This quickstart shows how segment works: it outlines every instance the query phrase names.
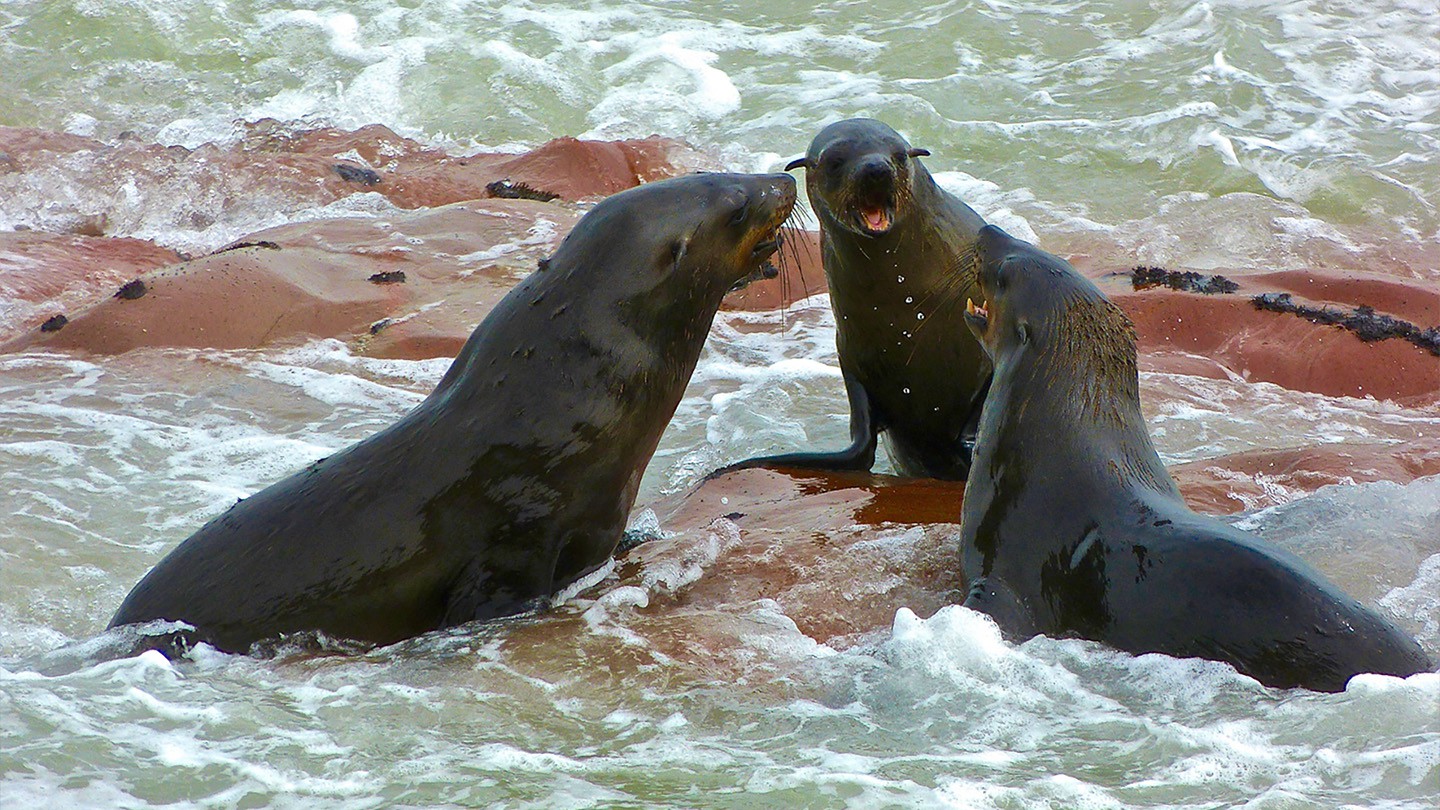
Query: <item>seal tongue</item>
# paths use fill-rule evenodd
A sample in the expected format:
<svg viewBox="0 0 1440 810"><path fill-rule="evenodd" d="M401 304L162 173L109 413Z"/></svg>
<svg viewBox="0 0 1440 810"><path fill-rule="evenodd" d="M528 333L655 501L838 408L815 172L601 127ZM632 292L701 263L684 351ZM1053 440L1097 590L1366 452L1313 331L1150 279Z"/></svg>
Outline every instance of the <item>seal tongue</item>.
<svg viewBox="0 0 1440 810"><path fill-rule="evenodd" d="M890 218L887 211L883 208L874 208L861 210L862 217L867 227L873 231L883 231L888 229L890 225Z"/></svg>

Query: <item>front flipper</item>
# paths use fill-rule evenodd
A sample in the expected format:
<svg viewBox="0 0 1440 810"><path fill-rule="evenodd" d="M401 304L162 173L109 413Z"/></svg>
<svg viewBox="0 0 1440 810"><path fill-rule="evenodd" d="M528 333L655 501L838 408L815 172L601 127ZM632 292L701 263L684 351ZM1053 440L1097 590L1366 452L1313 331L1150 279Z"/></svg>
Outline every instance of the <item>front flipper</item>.
<svg viewBox="0 0 1440 810"><path fill-rule="evenodd" d="M1018 643L1037 635L1038 631L1030 612L1014 593L1000 580L988 577L983 577L974 581L962 606L985 613L993 618L1007 640Z"/></svg>
<svg viewBox="0 0 1440 810"><path fill-rule="evenodd" d="M807 469L850 471L868 471L874 463L880 426L875 417L870 397L861 384L854 380L848 372L842 372L850 409L850 425L852 444L844 450L833 452L802 452L756 457L725 466L707 475L705 481L736 470L760 467L793 467Z"/></svg>

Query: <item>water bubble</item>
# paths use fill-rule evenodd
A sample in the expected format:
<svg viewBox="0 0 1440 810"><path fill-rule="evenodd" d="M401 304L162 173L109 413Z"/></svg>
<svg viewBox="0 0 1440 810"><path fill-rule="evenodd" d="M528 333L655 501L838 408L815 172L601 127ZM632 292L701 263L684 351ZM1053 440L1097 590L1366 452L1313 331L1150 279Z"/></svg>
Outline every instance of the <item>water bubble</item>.
<svg viewBox="0 0 1440 810"><path fill-rule="evenodd" d="M918 312L916 314L916 319L919 320L923 320L925 317L924 313Z"/></svg>
<svg viewBox="0 0 1440 810"><path fill-rule="evenodd" d="M911 394L911 389L908 387L904 387L901 392L907 395Z"/></svg>
<svg viewBox="0 0 1440 810"><path fill-rule="evenodd" d="M902 283L905 281L905 277L902 275L898 275L897 278L897 283Z"/></svg>
<svg viewBox="0 0 1440 810"><path fill-rule="evenodd" d="M914 300L913 296L907 296L905 299L905 303L909 304L914 302Z"/></svg>

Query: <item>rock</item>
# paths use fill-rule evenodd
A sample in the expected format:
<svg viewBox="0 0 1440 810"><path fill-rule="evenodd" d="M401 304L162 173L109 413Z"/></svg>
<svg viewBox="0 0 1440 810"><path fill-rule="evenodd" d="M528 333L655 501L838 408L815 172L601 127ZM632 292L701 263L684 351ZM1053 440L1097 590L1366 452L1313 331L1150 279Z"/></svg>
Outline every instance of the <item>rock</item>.
<svg viewBox="0 0 1440 810"><path fill-rule="evenodd" d="M47 333L32 328L0 346L0 352L43 347L111 354L143 346L252 348L318 337L351 339L358 351L379 356L413 358L453 355L490 308L544 256L549 255L580 214L558 205L521 200L480 200L401 214L389 220L350 218L290 224L253 234L234 247L146 274L131 282L143 285L145 295L133 298L109 294L87 307L71 311L65 329ZM376 284L371 278L398 278L402 273L406 283Z"/></svg>

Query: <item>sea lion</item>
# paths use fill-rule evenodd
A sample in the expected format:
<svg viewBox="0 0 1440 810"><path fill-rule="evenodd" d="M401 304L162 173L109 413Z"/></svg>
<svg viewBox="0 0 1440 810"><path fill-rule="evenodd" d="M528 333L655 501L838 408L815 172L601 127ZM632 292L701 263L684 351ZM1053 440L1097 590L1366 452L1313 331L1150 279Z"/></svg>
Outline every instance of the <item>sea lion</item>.
<svg viewBox="0 0 1440 810"><path fill-rule="evenodd" d="M194 625L193 638L227 651L245 652L254 642L294 631L317 630L332 636L385 644L438 628L525 611L606 562L617 546L644 470L688 383L722 296L771 257L797 194L790 175L699 174L646 185L614 195L588 212L550 258L508 294L474 331L434 391L398 423L239 502L184 541L148 573L123 602L109 626L168 619Z"/></svg>
<svg viewBox="0 0 1440 810"><path fill-rule="evenodd" d="M895 467L904 475L963 481L968 469L971 444L990 373L988 359L962 326L963 310L955 303L977 293L962 257L970 251L983 219L961 200L939 188L918 158L930 153L913 147L889 126L872 119L850 119L826 126L813 140L806 155L785 168L807 168L806 189L821 228L821 254L836 322L838 356L850 408L851 447L833 453L793 453L753 458L723 469L759 466L787 466L841 470L868 470L873 465L878 435L884 431Z"/></svg>
<svg viewBox="0 0 1440 810"><path fill-rule="evenodd" d="M1189 510L1154 449L1140 406L1134 330L1126 315L1066 262L990 225L980 230L976 260L983 305L967 302L966 322L993 362L994 375L981 420L961 515L962 568L971 589L964 605L988 613L1014 639L1038 635L1086 637L1135 654L1153 652L1223 661L1267 685L1339 692L1353 675L1366 672L1405 676L1433 668L1417 642L1385 618L1349 597L1302 560L1244 531Z"/></svg>

